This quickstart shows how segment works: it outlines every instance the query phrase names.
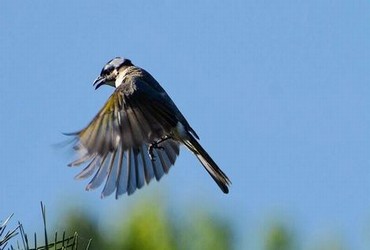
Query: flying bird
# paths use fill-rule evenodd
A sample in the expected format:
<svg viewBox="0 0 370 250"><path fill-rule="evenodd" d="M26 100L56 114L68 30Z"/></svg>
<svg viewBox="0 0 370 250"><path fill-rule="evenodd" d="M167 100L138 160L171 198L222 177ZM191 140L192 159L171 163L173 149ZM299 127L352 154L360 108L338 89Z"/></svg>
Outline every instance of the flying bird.
<svg viewBox="0 0 370 250"><path fill-rule="evenodd" d="M158 181L173 166L180 151L180 145L184 145L195 155L206 170L224 193L229 193L228 187L231 183L229 179L199 143L199 137L176 106L170 97L149 72L136 66L128 59L116 57L106 64L93 84L96 90L103 85L115 86L115 90L102 108L85 129L69 134L75 137L74 148L79 157L68 166L75 166L86 164L85 168L75 177L79 179L84 179L94 175L85 189L90 190L95 189L105 183L101 196L105 197L111 195L114 191L116 197L126 193L130 195L148 183L154 178Z"/></svg>

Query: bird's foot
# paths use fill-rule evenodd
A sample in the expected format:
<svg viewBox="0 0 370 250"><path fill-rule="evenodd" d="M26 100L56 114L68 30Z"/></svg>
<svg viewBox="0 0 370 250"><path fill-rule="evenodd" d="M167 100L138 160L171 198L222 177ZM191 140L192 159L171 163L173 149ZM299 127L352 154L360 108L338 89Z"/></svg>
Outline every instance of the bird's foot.
<svg viewBox="0 0 370 250"><path fill-rule="evenodd" d="M161 143L165 141L170 138L169 136L165 136L160 139L151 143L150 145L149 143L148 152L149 156L152 162L153 161L155 160L155 156L153 150L156 149L164 150L164 147L158 145Z"/></svg>
<svg viewBox="0 0 370 250"><path fill-rule="evenodd" d="M158 145L158 142L154 142L150 144L148 149L148 153L151 161L154 161L155 160L154 149L159 149L163 150L164 148Z"/></svg>

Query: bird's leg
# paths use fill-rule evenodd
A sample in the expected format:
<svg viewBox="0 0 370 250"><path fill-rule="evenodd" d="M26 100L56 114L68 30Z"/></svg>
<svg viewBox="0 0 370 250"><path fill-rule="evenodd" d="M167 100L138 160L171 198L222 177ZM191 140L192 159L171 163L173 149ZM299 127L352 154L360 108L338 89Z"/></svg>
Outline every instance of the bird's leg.
<svg viewBox="0 0 370 250"><path fill-rule="evenodd" d="M155 156L153 152L154 149L159 149L163 150L164 149L161 145L160 147L159 144L171 138L172 137L165 135L167 136L164 136L160 139L151 143L150 145L149 143L148 152L149 156L152 161L156 160L155 159Z"/></svg>

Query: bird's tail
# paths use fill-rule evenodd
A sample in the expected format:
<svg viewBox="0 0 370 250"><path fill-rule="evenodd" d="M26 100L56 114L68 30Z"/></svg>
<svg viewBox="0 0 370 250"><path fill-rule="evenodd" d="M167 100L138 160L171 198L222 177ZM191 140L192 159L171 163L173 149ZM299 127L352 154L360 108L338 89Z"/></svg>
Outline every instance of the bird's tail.
<svg viewBox="0 0 370 250"><path fill-rule="evenodd" d="M194 153L206 170L224 193L228 193L229 191L228 187L231 183L231 182L224 172L222 171L209 155L196 139L194 137L192 134L188 133L188 136L186 140L184 140L184 143L188 148L190 150Z"/></svg>

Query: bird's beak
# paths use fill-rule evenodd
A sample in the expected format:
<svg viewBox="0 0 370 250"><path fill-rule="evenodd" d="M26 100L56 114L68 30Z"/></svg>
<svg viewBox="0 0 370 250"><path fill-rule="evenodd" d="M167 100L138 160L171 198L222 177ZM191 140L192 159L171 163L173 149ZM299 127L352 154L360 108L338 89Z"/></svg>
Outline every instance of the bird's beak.
<svg viewBox="0 0 370 250"><path fill-rule="evenodd" d="M94 85L96 90L97 89L101 86L105 84L105 79L106 81L105 77L99 76L98 76L95 81L94 80L93 87Z"/></svg>

